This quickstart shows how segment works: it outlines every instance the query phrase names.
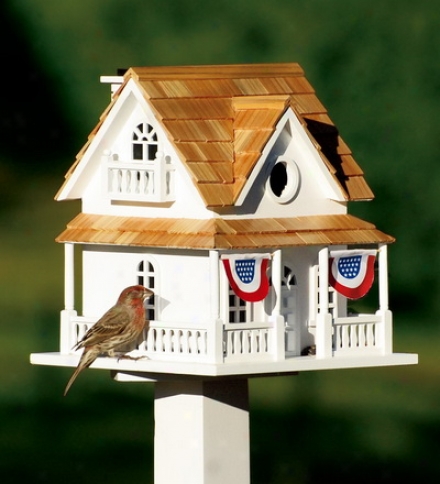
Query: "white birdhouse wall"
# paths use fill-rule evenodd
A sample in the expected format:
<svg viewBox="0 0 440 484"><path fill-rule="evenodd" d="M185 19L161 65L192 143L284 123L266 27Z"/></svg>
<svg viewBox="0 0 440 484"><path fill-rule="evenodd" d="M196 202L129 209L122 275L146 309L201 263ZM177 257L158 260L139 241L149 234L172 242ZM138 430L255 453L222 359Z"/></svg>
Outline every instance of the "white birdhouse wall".
<svg viewBox="0 0 440 484"><path fill-rule="evenodd" d="M152 289L155 293L154 301L150 300L148 307L154 311L154 318L164 321L197 322L210 317L210 296L209 259L206 251L202 252L182 253L178 254L159 252L151 253L144 250L133 248L102 247L86 246L83 252L83 314L87 317L99 317L103 312L114 304L121 290L127 286L140 283Z"/></svg>

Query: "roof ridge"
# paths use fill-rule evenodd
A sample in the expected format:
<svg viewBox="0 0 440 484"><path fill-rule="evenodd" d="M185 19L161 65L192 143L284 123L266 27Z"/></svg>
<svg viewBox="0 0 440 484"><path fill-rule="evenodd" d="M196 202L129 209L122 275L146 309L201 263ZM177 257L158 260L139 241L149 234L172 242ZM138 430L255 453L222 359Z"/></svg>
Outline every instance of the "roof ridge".
<svg viewBox="0 0 440 484"><path fill-rule="evenodd" d="M300 76L304 76L304 71L298 63L262 63L260 64L240 64L206 65L168 66L136 67L132 67L128 69L124 76L125 79L132 77L138 80L155 79L189 79L193 78L202 79L210 79L259 77Z"/></svg>

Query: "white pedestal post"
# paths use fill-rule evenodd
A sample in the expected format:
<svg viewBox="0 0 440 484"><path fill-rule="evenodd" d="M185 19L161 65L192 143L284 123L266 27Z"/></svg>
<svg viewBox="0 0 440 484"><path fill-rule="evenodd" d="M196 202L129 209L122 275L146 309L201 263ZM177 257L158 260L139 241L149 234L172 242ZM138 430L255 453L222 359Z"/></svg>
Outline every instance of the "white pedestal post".
<svg viewBox="0 0 440 484"><path fill-rule="evenodd" d="M214 380L163 381L155 383L155 399L154 403L155 421L154 454L154 484L250 484L249 396L247 379L223 379Z"/></svg>

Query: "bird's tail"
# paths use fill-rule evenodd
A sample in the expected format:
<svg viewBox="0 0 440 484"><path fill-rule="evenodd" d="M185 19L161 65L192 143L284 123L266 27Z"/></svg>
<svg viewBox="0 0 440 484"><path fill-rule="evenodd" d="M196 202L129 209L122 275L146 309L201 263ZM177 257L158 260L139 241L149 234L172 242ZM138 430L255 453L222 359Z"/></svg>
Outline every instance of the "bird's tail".
<svg viewBox="0 0 440 484"><path fill-rule="evenodd" d="M85 348L78 365L74 372L70 378L67 384L64 392L64 396L65 396L81 371L88 367L95 361L99 354L95 351L93 349L89 349Z"/></svg>

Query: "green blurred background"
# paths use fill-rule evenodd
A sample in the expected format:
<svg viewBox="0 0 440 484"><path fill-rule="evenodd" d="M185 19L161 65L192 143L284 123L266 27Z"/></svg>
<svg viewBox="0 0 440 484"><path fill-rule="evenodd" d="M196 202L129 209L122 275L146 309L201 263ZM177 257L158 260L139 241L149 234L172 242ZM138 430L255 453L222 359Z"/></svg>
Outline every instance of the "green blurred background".
<svg viewBox="0 0 440 484"><path fill-rule="evenodd" d="M63 250L53 239L79 210L78 202L54 203L53 198L75 156L109 100L109 87L99 83L99 76L115 74L116 69L137 65L170 65L271 62L299 62L364 170L377 199L372 203L351 204L350 212L371 221L398 239L390 251L390 290L395 319L395 351L420 353L418 366L304 373L296 376L252 380L251 385L252 483L354 483L440 482L440 359L437 353L440 339L438 268L440 144L440 3L434 0L332 0L202 0L5 0L0 3L2 85L0 119L0 345L0 482L6 483L30 481L40 483L153 482L153 385L113 383L105 372L89 371L83 374L67 398L61 396L71 369L30 366L28 353L57 350L59 313L63 303Z"/></svg>

